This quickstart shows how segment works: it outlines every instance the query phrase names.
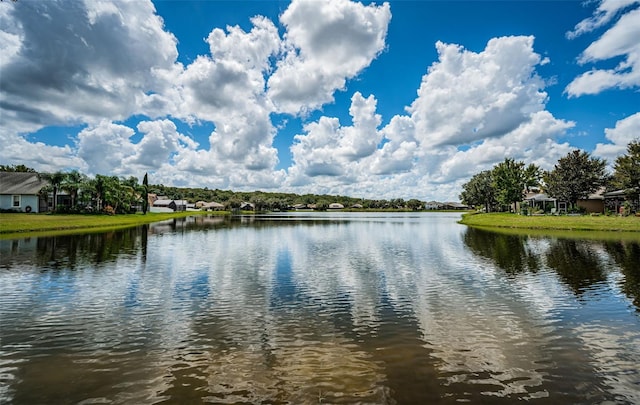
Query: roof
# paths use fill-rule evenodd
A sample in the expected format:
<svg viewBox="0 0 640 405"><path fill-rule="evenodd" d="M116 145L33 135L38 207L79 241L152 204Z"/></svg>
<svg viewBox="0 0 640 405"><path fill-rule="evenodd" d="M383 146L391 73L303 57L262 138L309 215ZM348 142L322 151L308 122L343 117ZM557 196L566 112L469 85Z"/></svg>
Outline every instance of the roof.
<svg viewBox="0 0 640 405"><path fill-rule="evenodd" d="M604 193L604 197L606 198L617 197L624 197L626 194L627 190L617 190L613 191L609 191L608 193Z"/></svg>
<svg viewBox="0 0 640 405"><path fill-rule="evenodd" d="M12 194L35 195L44 187L48 185L47 181L39 179L38 173L12 172L0 172L0 194Z"/></svg>
<svg viewBox="0 0 640 405"><path fill-rule="evenodd" d="M585 199L590 200L603 200L604 198L605 191L605 187L601 187L601 188L596 191L596 192L589 194L589 196Z"/></svg>
<svg viewBox="0 0 640 405"><path fill-rule="evenodd" d="M188 204L188 200L175 200L163 199L159 199L155 201L154 200L153 205L157 207L165 206L169 206L172 202L176 204L178 206L185 206Z"/></svg>
<svg viewBox="0 0 640 405"><path fill-rule="evenodd" d="M444 202L443 205L452 207L457 208L468 208L468 206L464 204L457 202Z"/></svg>
<svg viewBox="0 0 640 405"><path fill-rule="evenodd" d="M556 201L556 199L554 198L549 197L547 194L543 193L537 193L539 194L534 194L526 197L525 200L530 201L547 202L552 201Z"/></svg>

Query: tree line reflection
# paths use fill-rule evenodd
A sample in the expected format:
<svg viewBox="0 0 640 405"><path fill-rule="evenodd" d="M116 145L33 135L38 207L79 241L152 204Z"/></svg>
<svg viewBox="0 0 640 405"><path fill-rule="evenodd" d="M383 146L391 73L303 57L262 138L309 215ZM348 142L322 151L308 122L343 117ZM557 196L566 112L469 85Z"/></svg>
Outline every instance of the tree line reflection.
<svg viewBox="0 0 640 405"><path fill-rule="evenodd" d="M624 276L620 288L631 300L639 312L640 310L640 244L636 242L620 241L597 241L560 238L536 238L523 235L499 233L475 228L468 228L464 235L464 243L473 253L490 260L498 267L511 275L524 272L536 272L545 266L555 271L561 280L577 297L601 283L606 282L608 273L615 267L619 268Z"/></svg>

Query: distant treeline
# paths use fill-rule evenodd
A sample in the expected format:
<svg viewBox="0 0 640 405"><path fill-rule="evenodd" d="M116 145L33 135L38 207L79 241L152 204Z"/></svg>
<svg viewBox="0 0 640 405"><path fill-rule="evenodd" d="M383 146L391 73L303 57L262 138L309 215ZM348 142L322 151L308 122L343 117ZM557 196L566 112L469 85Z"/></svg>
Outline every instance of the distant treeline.
<svg viewBox="0 0 640 405"><path fill-rule="evenodd" d="M256 210L283 210L298 205L315 205L316 209L327 209L329 204L336 203L342 204L346 208L361 206L365 209L406 209L417 210L424 206L424 202L416 199L405 200L401 198L389 199L368 199L337 195L304 194L302 195L291 193L255 191L249 192L239 192L228 190L201 188L181 188L150 184L148 192L167 197L171 199L183 199L192 202L202 201L209 202L214 201L234 208L240 206L244 201L254 204Z"/></svg>

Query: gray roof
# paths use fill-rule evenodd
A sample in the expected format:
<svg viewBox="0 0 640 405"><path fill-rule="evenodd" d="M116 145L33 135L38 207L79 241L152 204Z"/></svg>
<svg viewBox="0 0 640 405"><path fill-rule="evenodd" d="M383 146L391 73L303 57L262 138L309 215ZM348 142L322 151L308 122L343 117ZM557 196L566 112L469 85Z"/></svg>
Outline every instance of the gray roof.
<svg viewBox="0 0 640 405"><path fill-rule="evenodd" d="M11 172L0 172L0 194L11 194L34 195L38 194L40 190L49 184L44 180L40 180L37 173Z"/></svg>
<svg viewBox="0 0 640 405"><path fill-rule="evenodd" d="M556 199L554 198L549 197L547 194L543 193L538 193L525 198L525 200L529 201L548 202L556 201Z"/></svg>
<svg viewBox="0 0 640 405"><path fill-rule="evenodd" d="M179 200L159 199L155 201L154 200L153 205L159 207L164 206L168 206L173 202L178 206L184 205L185 207L188 203L189 202L186 200Z"/></svg>

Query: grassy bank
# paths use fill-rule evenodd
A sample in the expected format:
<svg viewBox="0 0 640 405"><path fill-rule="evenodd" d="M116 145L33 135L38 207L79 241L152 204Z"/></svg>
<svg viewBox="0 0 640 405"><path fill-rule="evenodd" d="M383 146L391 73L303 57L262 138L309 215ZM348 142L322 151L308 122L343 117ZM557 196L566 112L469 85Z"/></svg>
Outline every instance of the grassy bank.
<svg viewBox="0 0 640 405"><path fill-rule="evenodd" d="M57 214L31 214L9 213L0 213L0 236L4 239L14 237L20 237L25 234L40 233L58 233L58 231L100 230L113 229L155 222L169 219L207 213L203 211L188 211L186 212L164 213L155 213L123 215L79 215ZM215 212L222 215L229 214L224 212Z"/></svg>
<svg viewBox="0 0 640 405"><path fill-rule="evenodd" d="M528 229L541 230L597 231L632 232L640 232L640 217L598 216L527 216L505 213L491 213L487 214L466 214L459 222L462 224L479 227Z"/></svg>

